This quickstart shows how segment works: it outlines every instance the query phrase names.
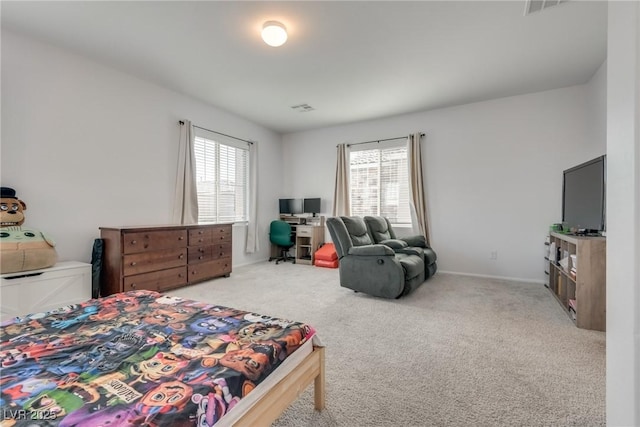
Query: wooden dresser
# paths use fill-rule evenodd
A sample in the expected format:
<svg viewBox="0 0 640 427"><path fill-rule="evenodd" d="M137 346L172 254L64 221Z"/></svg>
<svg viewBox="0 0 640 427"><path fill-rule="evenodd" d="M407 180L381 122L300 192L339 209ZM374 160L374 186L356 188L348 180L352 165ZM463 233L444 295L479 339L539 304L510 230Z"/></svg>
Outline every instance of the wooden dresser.
<svg viewBox="0 0 640 427"><path fill-rule="evenodd" d="M228 277L232 270L232 224L211 224L206 225L155 226L137 227L100 227L101 237L104 241L104 254L101 278L101 296L137 289L163 291L188 285L221 276Z"/></svg>

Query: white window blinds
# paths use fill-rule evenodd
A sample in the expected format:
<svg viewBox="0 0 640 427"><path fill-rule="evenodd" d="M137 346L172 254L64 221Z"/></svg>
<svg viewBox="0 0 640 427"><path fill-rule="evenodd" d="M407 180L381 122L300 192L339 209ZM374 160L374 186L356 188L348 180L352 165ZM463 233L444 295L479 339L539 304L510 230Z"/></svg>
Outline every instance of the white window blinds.
<svg viewBox="0 0 640 427"><path fill-rule="evenodd" d="M197 129L194 146L196 165L196 179L199 213L199 223L215 223L247 221L248 217L248 184L249 160L248 145L216 134Z"/></svg>
<svg viewBox="0 0 640 427"><path fill-rule="evenodd" d="M409 201L409 191L407 153L406 145L396 147L368 149L350 152L350 182L351 214L357 216L383 216L388 218L392 224L400 225L411 224Z"/></svg>

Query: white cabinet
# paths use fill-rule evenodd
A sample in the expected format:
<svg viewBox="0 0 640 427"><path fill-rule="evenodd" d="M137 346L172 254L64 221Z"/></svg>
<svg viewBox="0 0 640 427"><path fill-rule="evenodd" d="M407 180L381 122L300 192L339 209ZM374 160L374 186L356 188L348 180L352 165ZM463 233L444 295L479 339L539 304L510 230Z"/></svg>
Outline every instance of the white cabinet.
<svg viewBox="0 0 640 427"><path fill-rule="evenodd" d="M13 317L50 310L85 301L91 298L91 264L70 261L72 262L60 262L49 268L37 270L5 274L1 275L0 292L0 320L4 321Z"/></svg>

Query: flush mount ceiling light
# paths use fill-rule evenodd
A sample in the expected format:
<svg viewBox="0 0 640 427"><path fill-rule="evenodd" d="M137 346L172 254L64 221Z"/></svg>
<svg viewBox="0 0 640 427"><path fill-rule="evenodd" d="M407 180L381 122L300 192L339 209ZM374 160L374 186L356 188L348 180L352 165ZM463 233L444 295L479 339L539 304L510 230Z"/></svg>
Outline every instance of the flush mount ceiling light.
<svg viewBox="0 0 640 427"><path fill-rule="evenodd" d="M273 47L277 47L282 45L286 42L287 38L287 34L285 26L281 23L276 21L268 21L264 23L262 33L262 37L265 43Z"/></svg>

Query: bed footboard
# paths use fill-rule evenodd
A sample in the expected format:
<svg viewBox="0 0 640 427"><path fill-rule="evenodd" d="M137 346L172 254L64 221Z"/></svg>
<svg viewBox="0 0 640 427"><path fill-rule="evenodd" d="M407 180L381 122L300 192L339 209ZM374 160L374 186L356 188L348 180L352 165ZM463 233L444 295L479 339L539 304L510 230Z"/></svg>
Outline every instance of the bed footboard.
<svg viewBox="0 0 640 427"><path fill-rule="evenodd" d="M314 403L315 409L320 411L325 408L325 360L324 347L314 347L313 351L288 375L279 382L272 388L234 424L234 427L253 426L270 426L302 393L313 380L314 384Z"/></svg>

